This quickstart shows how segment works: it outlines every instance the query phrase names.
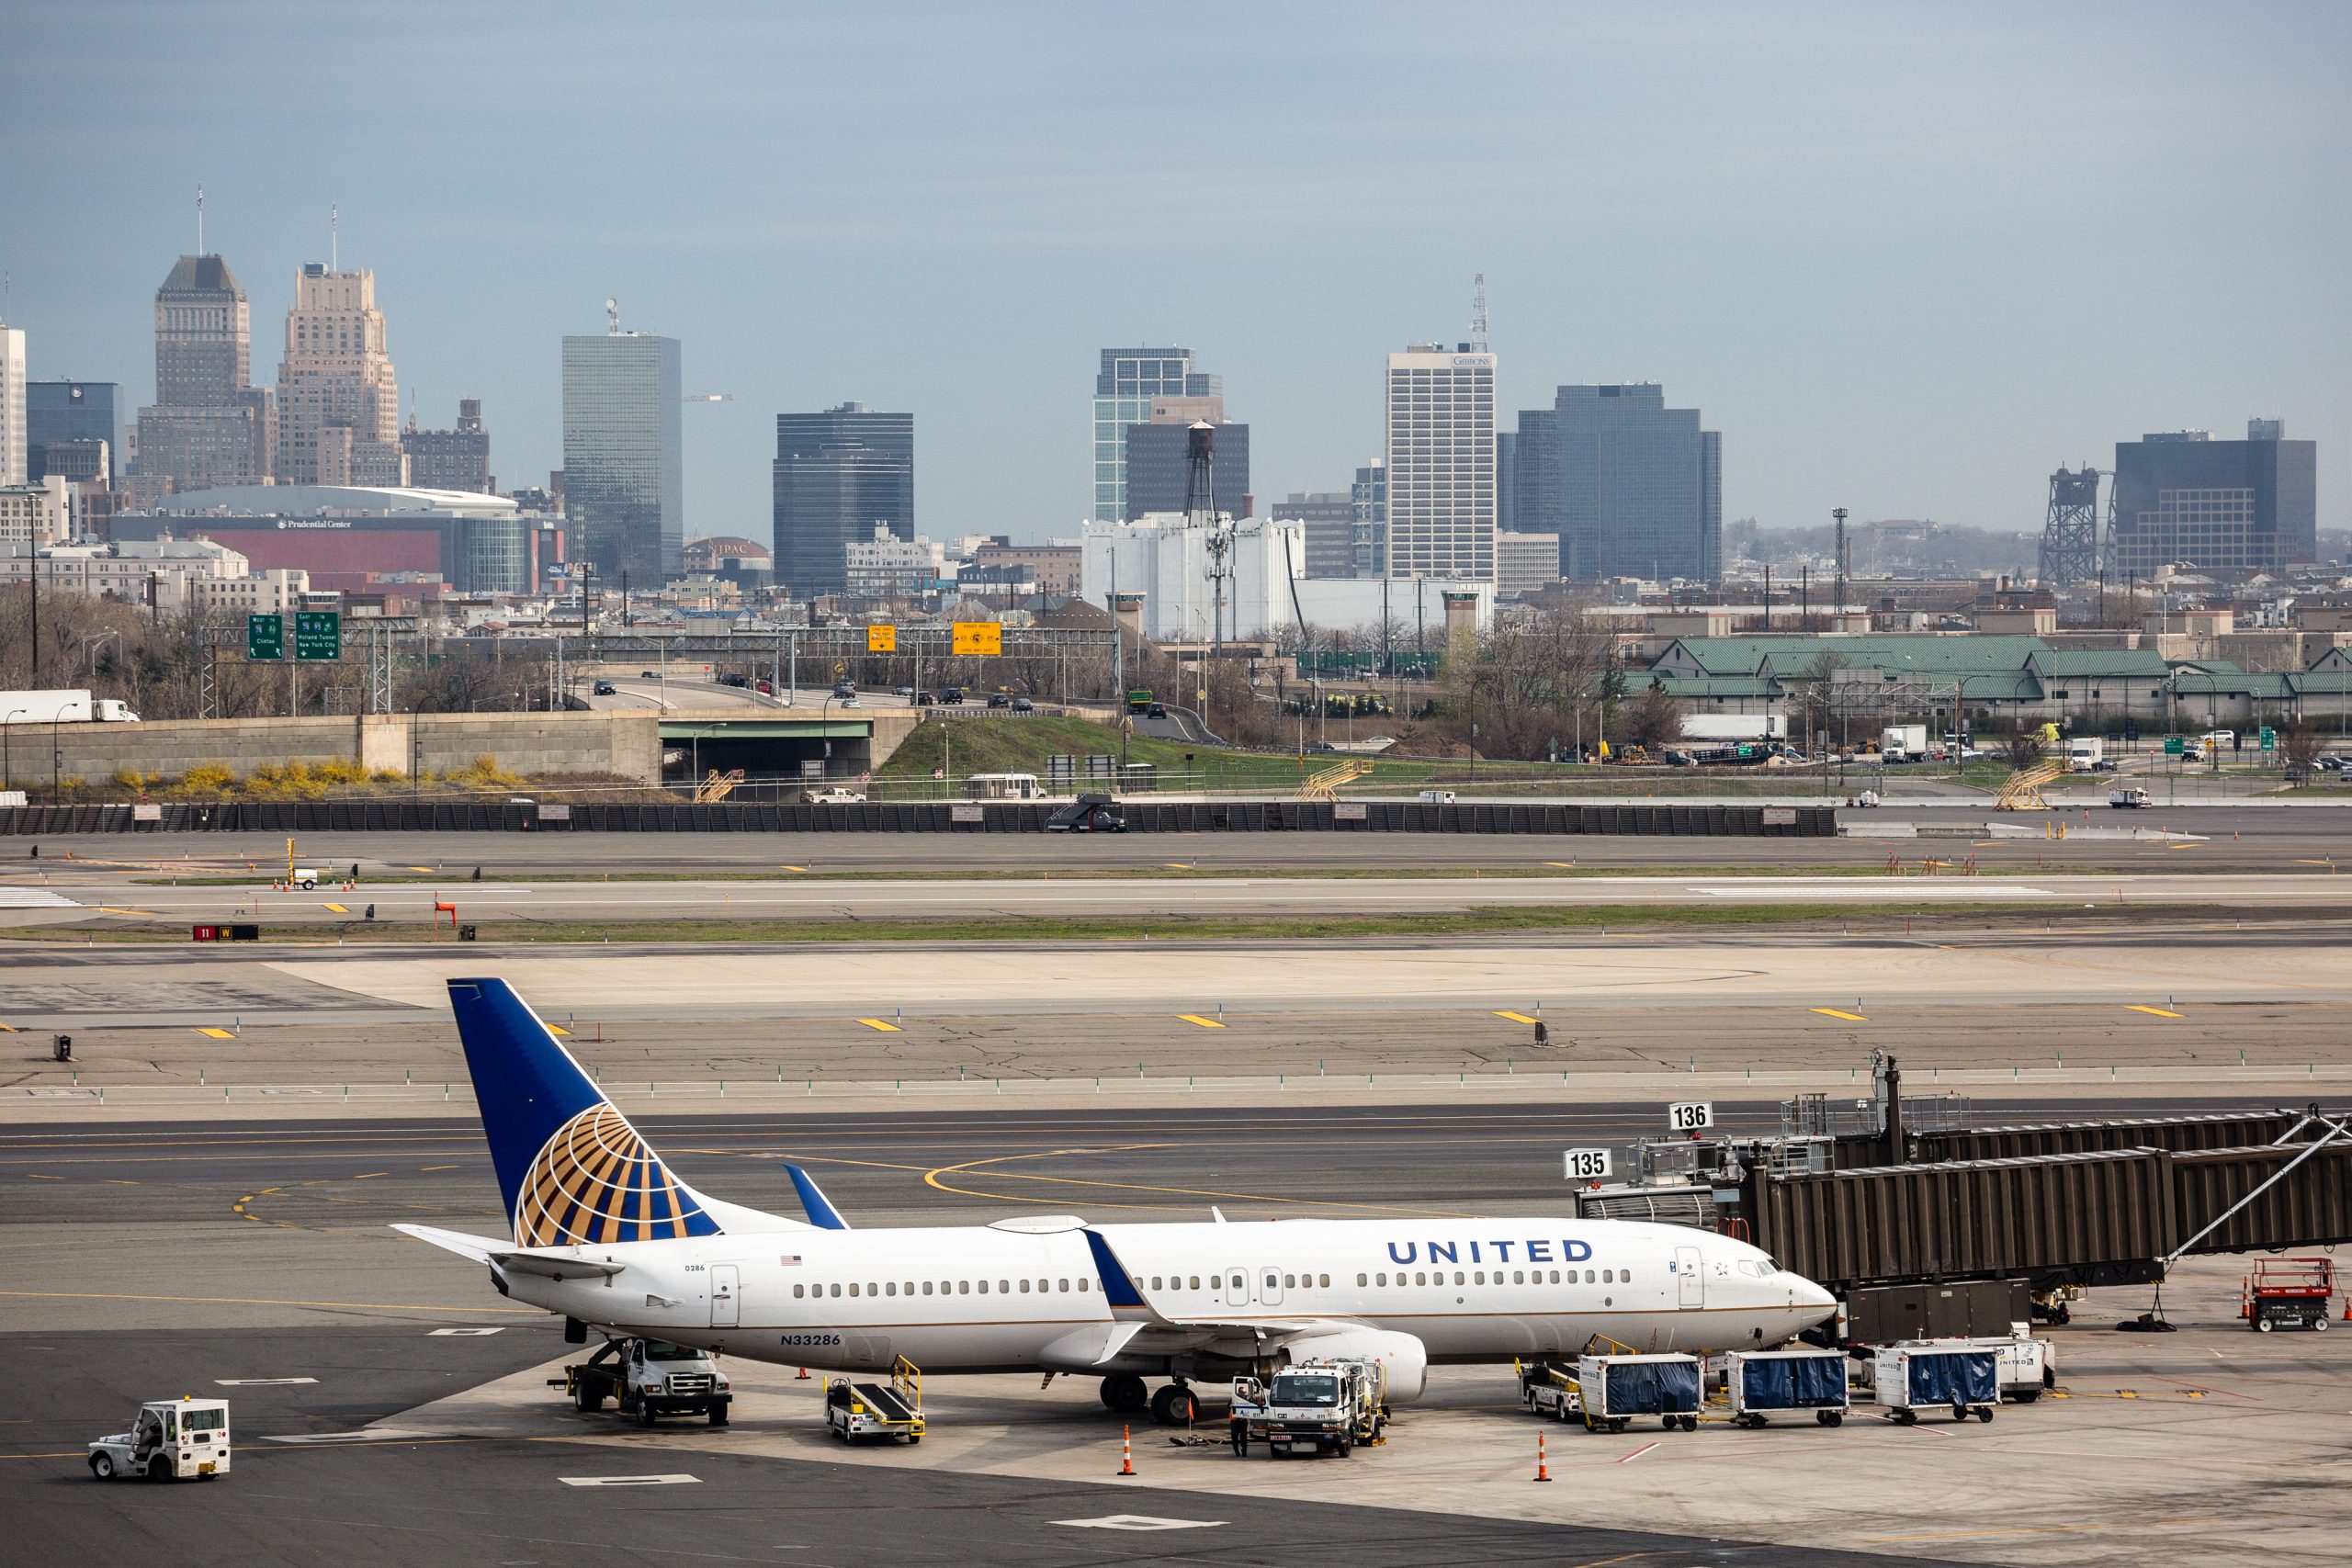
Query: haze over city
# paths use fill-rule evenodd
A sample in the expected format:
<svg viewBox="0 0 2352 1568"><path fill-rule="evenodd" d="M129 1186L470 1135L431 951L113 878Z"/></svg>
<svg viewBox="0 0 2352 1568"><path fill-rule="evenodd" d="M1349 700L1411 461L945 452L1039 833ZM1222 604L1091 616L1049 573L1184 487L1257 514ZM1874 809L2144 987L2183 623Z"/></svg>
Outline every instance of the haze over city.
<svg viewBox="0 0 2352 1568"><path fill-rule="evenodd" d="M852 400L915 414L917 506L928 534L1069 535L1090 511L1087 396L1104 344L1183 344L1223 380L1229 418L1250 423L1258 508L1294 491L1335 491L1381 452L1382 357L1409 342L1467 339L1474 274L1487 278L1500 427L1566 383L1657 381L1723 435L1722 516L1817 526L1829 511L2036 532L2054 466L2109 459L2116 441L2190 425L2233 436L2256 414L2319 444L2319 526L2344 525L2352 405L2344 258L2352 252L2351 13L2337 6L1356 7L1206 6L1153 17L1075 6L780 7L141 5L11 6L0 21L9 157L0 163L7 324L27 331L32 376L121 382L130 406L153 397L153 291L196 238L196 188L206 189L206 236L252 296L254 381L266 382L299 267L329 258L373 270L406 416L446 427L460 397L481 399L501 488L537 484L561 464L560 338L622 324L681 340L685 389L733 398L684 410L686 535L768 537L775 415Z"/></svg>

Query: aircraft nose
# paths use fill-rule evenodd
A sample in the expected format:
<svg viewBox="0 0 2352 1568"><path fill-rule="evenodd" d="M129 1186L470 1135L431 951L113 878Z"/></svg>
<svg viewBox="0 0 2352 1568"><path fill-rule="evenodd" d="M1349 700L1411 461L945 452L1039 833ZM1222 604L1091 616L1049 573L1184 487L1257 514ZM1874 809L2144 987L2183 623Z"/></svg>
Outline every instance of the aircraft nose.
<svg viewBox="0 0 2352 1568"><path fill-rule="evenodd" d="M1833 1294L1821 1285L1803 1277L1791 1277L1792 1304L1817 1311L1825 1318L1835 1312L1838 1303Z"/></svg>

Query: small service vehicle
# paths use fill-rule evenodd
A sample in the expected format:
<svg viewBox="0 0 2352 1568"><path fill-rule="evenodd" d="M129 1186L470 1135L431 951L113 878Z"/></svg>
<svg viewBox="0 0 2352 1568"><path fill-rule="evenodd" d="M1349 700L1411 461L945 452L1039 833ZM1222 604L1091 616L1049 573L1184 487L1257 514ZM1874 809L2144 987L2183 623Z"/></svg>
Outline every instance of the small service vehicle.
<svg viewBox="0 0 2352 1568"><path fill-rule="evenodd" d="M804 789L802 795L803 803L827 805L862 803L867 798L863 792L841 786Z"/></svg>
<svg viewBox="0 0 2352 1568"><path fill-rule="evenodd" d="M303 891L314 891L322 874L319 868L296 868L289 872L289 882L292 886Z"/></svg>
<svg viewBox="0 0 2352 1568"><path fill-rule="evenodd" d="M229 1416L227 1401L187 1397L174 1401L153 1401L142 1404L130 1431L99 1438L88 1444L88 1464L94 1476L102 1481L127 1474L155 1481L198 1478L229 1473L232 1467Z"/></svg>
<svg viewBox="0 0 2352 1568"><path fill-rule="evenodd" d="M1230 1421L1236 1456L1245 1457L1251 1439L1263 1440L1273 1458L1304 1451L1350 1457L1355 1445L1378 1441L1387 1420L1385 1366L1371 1359L1337 1358L1305 1360L1275 1373L1269 1383L1252 1376L1234 1381Z"/></svg>
<svg viewBox="0 0 2352 1568"><path fill-rule="evenodd" d="M888 1382L857 1382L845 1376L830 1379L826 1386L825 1413L829 1429L850 1444L865 1438L902 1438L911 1446L921 1441L925 1427L921 1402L921 1372L903 1358L895 1359Z"/></svg>
<svg viewBox="0 0 2352 1568"><path fill-rule="evenodd" d="M2240 1316L2256 1332L2269 1333L2281 1326L2325 1331L2329 1325L2329 1310L2335 1290L2332 1259L2323 1257L2257 1259L2244 1283Z"/></svg>
<svg viewBox="0 0 2352 1568"><path fill-rule="evenodd" d="M1125 818L1118 812L1112 796L1101 794L1081 794L1076 800L1057 809L1046 822L1046 831L1070 833L1125 833L1127 829Z"/></svg>
<svg viewBox="0 0 2352 1568"><path fill-rule="evenodd" d="M2109 803L2112 809L2135 809L2152 807L2153 802L2150 794L2145 788L2134 786L2118 788L2111 792Z"/></svg>
<svg viewBox="0 0 2352 1568"><path fill-rule="evenodd" d="M561 1378L548 1380L549 1385L563 1388L577 1410L585 1413L599 1411L607 1398L612 1399L621 1414L650 1427L662 1415L704 1415L712 1427L728 1425L731 1396L729 1382L709 1352L656 1339L610 1339L585 1362L567 1366Z"/></svg>

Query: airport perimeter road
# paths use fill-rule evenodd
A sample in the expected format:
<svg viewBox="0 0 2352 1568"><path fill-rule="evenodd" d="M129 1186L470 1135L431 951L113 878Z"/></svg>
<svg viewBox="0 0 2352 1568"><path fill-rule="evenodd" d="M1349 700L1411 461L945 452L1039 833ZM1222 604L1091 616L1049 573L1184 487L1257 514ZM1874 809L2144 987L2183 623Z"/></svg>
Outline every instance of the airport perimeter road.
<svg viewBox="0 0 2352 1568"><path fill-rule="evenodd" d="M1036 918L1231 918L1302 919L1589 907L1742 907L1793 905L1860 912L1891 906L2079 908L2086 905L2329 911L2352 904L2352 881L2319 865L2258 874L2183 873L2168 856L2160 869L2099 874L2002 870L1974 874L1682 875L1273 877L1199 874L1162 877L1001 876L939 879L519 881L362 884L356 892L330 884L311 893L246 887L157 886L127 880L0 886L0 919L32 926L88 919L168 926L254 920L274 928L359 926L371 907L378 921L425 925L447 904L466 921L559 925L764 919L1017 920Z"/></svg>

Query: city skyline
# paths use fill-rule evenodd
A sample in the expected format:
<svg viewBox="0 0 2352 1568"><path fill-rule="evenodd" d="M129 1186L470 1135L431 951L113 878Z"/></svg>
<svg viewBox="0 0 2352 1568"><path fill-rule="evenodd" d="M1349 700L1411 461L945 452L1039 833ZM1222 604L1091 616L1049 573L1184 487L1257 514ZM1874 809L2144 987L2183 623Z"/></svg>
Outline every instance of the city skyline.
<svg viewBox="0 0 2352 1568"><path fill-rule="evenodd" d="M695 353L696 387L734 395L686 421L691 533L759 534L775 412L855 398L926 420L922 508L944 530L1067 536L1090 510L1087 441L1070 410L1071 376L1107 343L1184 343L1225 378L1232 419L1251 424L1258 495L1333 491L1381 447L1374 368L1397 342L1464 336L1474 271L1489 278L1500 410L1541 407L1557 384L1669 381L1736 446L1723 515L1808 526L1829 509L2032 532L2048 471L2143 432L2279 415L2319 446L2319 525L2346 525L2352 393L2337 369L2352 348L2335 259L2352 248L2341 203L2352 114L2332 85L2352 51L2352 23L2335 7L2285 6L2251 31L2188 6L2043 12L1823 6L1776 18L1701 5L1667 23L1488 7L1475 27L1394 12L1340 41L1279 15L1251 18L1216 51L1243 67L1204 102L1201 145L1140 153L1082 134L1088 115L1031 86L1108 71L1129 37L1114 19L1005 28L936 8L880 81L855 17L721 11L664 26L609 10L595 50L537 26L536 11L446 15L434 49L393 40L365 99L332 96L304 61L379 29L368 7L241 32L170 10L17 7L0 29L24 76L0 197L18 217L2 254L32 379L117 380L143 406L153 280L194 247L194 188L209 189L207 250L229 259L264 321L283 319L293 268L326 248L329 208L341 204L344 248L398 304L402 380L433 407L477 395L501 411L501 482L519 486L560 465L559 342L612 294ZM720 57L742 91L701 94L693 130L715 152L682 161L680 130L650 107L562 129L482 106L476 89L542 47L551 67L590 81L643 68L629 103L653 105L695 58ZM1512 41L1477 102L1397 107L1363 86L1390 66L1469 70L1481 28ZM1133 244L1161 188L1182 187L1216 246ZM121 125L66 114L69 92L101 78L141 107ZM808 141L815 203L756 170L776 141ZM856 117L857 180L812 175L842 151L839 104L880 91L883 114ZM1401 233L1375 221L1380 208L1442 187L1459 210ZM1271 79L1330 89L1344 110L1328 126L1258 90ZM2192 220L2154 247L2128 240L2169 198ZM349 155L390 118L398 105L402 154ZM332 109L368 133L317 139L307 122ZM763 88L757 69L788 52L789 82ZM497 166L450 177L495 136Z"/></svg>

